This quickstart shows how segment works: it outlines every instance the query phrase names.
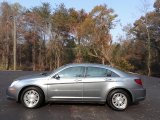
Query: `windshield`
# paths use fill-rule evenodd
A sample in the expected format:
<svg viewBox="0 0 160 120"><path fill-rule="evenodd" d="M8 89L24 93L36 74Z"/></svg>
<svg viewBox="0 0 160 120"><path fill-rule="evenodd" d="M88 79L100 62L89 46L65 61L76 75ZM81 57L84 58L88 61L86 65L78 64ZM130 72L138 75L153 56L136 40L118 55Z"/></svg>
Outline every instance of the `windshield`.
<svg viewBox="0 0 160 120"><path fill-rule="evenodd" d="M53 75L52 74L57 72L67 66L68 65L64 65L52 71L48 72L47 71L47 76Z"/></svg>

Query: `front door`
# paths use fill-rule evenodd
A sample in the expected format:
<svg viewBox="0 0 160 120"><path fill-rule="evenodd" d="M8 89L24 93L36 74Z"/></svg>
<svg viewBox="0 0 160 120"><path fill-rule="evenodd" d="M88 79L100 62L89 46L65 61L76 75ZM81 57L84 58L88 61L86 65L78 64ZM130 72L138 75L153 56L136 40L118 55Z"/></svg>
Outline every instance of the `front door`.
<svg viewBox="0 0 160 120"><path fill-rule="evenodd" d="M48 96L50 100L55 101L82 101L83 96L82 95L83 85L82 81L84 72L84 67L79 66L73 67L66 68L55 75L59 77L57 78L52 77L49 81L48 86Z"/></svg>

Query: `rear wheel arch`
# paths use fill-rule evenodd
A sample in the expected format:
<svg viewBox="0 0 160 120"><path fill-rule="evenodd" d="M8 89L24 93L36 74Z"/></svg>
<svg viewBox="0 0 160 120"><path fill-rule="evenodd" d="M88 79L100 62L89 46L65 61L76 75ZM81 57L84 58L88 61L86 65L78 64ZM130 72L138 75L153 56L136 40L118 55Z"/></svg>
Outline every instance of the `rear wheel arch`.
<svg viewBox="0 0 160 120"><path fill-rule="evenodd" d="M113 89L109 92L107 96L106 101L109 106L110 107L115 110L122 111L126 109L130 104L131 102L132 104L132 100L131 93L127 90L123 88L116 88L114 89Z"/></svg>
<svg viewBox="0 0 160 120"><path fill-rule="evenodd" d="M130 97L130 101L133 102L133 97L130 91L124 88L115 88L111 89L107 94L106 97L106 101L107 103L107 99L110 93L115 90L122 90L126 92L129 96Z"/></svg>

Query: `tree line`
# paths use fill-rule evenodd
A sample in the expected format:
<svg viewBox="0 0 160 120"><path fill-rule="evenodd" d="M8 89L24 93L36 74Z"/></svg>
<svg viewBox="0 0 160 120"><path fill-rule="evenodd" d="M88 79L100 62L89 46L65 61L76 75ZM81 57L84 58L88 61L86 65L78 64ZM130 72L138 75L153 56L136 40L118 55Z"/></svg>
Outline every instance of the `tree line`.
<svg viewBox="0 0 160 120"><path fill-rule="evenodd" d="M52 6L48 3L42 3L42 5L34 7L30 9L25 8L18 3L10 4L7 2L0 2L0 68L2 70L9 70L13 69L13 42L15 29L14 28L14 19L16 24L16 34L17 46L16 51L17 55L16 57L17 69L26 70L51 70L55 69L60 66L69 63L83 63L81 62L90 63L100 63L110 65L126 71L130 71L140 73L151 75L158 75L160 71L160 40L159 36L160 28L160 0L157 0L154 5L155 10L148 12L143 16L136 20L133 25L128 25L123 28L126 33L126 37L124 38L119 37L120 42L113 42L111 33L110 32L117 24L117 15L113 9L107 7L107 5L98 5L93 8L89 13L82 9L80 11L73 8L66 8L64 4L57 5L52 11Z"/></svg>

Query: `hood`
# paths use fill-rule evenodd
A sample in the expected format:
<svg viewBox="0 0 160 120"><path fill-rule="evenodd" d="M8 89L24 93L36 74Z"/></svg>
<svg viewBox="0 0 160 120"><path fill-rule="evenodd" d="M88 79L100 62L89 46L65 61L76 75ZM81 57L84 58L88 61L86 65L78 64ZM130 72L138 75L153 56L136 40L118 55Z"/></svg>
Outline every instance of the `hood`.
<svg viewBox="0 0 160 120"><path fill-rule="evenodd" d="M47 77L47 74L45 73L38 73L40 74L36 74L24 76L18 78L15 80L28 80L32 79L43 78Z"/></svg>

